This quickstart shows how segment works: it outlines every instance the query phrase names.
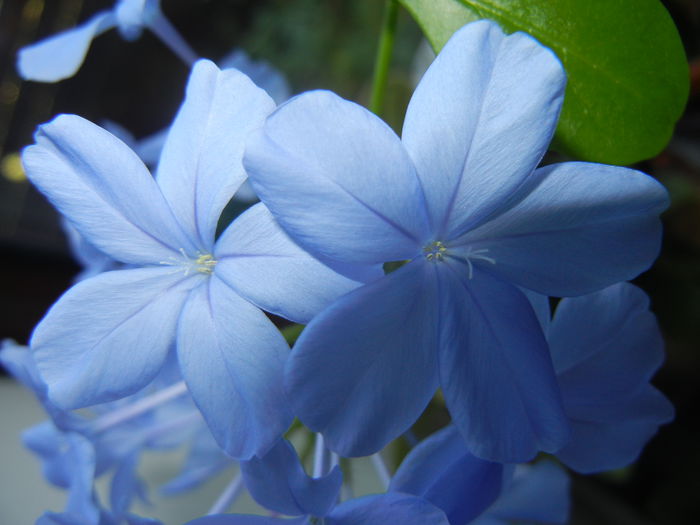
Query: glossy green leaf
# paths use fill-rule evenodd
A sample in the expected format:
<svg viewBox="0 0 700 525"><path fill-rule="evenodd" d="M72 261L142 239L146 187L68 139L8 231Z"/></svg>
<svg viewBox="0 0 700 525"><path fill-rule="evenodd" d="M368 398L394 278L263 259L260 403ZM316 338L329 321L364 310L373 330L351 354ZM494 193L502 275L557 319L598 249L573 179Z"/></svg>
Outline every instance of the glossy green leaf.
<svg viewBox="0 0 700 525"><path fill-rule="evenodd" d="M675 123L683 112L688 94L689 78L687 60L675 25L659 0L400 0L418 22L434 49L438 52L454 32L468 22L484 18L496 20L506 32L525 31L556 52L567 72L568 82L565 100L553 147L577 158L597 162L625 165L655 156L663 149L670 139Z"/></svg>

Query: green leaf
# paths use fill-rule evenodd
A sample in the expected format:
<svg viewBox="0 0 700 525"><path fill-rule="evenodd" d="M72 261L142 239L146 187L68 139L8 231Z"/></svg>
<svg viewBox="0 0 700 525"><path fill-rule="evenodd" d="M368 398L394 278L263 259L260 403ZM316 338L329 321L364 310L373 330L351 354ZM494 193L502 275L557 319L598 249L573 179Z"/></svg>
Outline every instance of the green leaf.
<svg viewBox="0 0 700 525"><path fill-rule="evenodd" d="M469 22L484 18L495 20L506 32L525 31L556 52L566 69L568 82L564 105L553 145L555 149L584 160L622 165L630 164L657 155L670 140L674 125L684 110L689 88L688 65L679 35L668 13L658 0L400 0L419 24L436 52L442 48L454 31Z"/></svg>

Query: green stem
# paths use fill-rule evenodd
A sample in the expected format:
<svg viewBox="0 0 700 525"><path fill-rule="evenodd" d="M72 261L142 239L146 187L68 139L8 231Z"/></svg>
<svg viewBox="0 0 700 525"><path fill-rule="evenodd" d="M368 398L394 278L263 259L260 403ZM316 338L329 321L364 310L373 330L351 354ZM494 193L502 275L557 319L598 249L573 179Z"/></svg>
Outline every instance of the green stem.
<svg viewBox="0 0 700 525"><path fill-rule="evenodd" d="M394 44L398 15L399 5L397 0L386 0L383 23L375 62L374 75L370 105L370 110L379 115L383 108L389 68L391 58Z"/></svg>

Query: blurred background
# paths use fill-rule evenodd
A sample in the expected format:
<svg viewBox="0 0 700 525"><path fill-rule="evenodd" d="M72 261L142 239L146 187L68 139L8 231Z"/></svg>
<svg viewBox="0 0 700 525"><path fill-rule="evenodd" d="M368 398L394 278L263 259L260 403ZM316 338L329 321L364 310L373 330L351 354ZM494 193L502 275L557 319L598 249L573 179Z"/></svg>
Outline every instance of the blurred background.
<svg viewBox="0 0 700 525"><path fill-rule="evenodd" d="M91 15L114 4L112 0L0 0L0 272L0 335L25 343L33 327L52 303L69 285L80 267L72 260L55 212L24 178L17 151L31 142L34 128L59 113L75 113L96 122L112 119L139 138L160 130L169 124L181 102L188 69L148 31L136 43L125 42L115 30L96 38L78 75L54 85L20 81L14 66L18 48L85 20ZM633 525L697 524L700 513L700 415L696 408L700 403L700 6L699 0L664 0L684 40L691 71L691 97L671 143L659 156L636 166L659 179L672 194L672 206L665 214L665 248L655 267L636 281L649 293L667 342L667 361L653 382L671 399L677 410L676 421L662 429L635 465L623 470L590 477L575 476L572 524ZM368 105L373 65L384 2L375 0L163 0L164 13L201 56L217 60L236 47L272 64L287 77L294 93L317 88L330 89L351 100ZM39 464L20 447L19 430L44 418L28 393L23 393L5 376L0 381L0 522L10 525L29 523L45 509L63 507L62 495L48 490L41 480ZM421 32L405 11L401 12L384 116L397 131L412 91ZM26 518L4 512L10 506L24 508Z"/></svg>

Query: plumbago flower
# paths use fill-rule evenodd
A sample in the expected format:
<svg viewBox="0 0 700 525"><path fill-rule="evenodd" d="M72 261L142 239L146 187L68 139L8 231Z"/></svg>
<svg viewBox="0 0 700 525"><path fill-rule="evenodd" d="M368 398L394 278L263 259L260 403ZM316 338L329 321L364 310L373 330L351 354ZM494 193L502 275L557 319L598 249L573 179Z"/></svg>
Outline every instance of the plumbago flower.
<svg viewBox="0 0 700 525"><path fill-rule="evenodd" d="M160 0L118 0L113 9L97 13L85 23L73 29L67 30L39 42L23 48L18 53L17 68L23 79L45 82L55 82L73 76L82 65L93 38L112 28L117 27L122 36L127 40L132 41L138 39L144 27L150 29L187 64L191 65L196 61L197 56L174 28L163 14L160 7Z"/></svg>
<svg viewBox="0 0 700 525"><path fill-rule="evenodd" d="M192 396L222 448L233 457L244 458L267 449L292 420L282 387L282 370L289 348L279 332L259 308L304 323L331 300L359 285L356 281L333 272L291 242L262 205L254 206L238 218L215 241L215 233L220 212L245 177L241 162L244 138L275 107L271 99L238 70L219 71L209 60L196 63L187 87L187 97L170 131L155 180L133 152L109 133L78 116L63 115L38 129L35 145L26 148L22 157L28 177L90 243L111 257L134 267L105 273L78 283L59 299L35 329L30 343L38 369L47 385L50 401L65 410L114 400L136 392L154 379L175 345L181 373Z"/></svg>
<svg viewBox="0 0 700 525"><path fill-rule="evenodd" d="M323 91L304 94L279 107L248 140L244 162L255 191L292 238L320 260L371 265L393 261L407 262L399 269L340 298L311 321L301 335L286 367L286 385L294 410L308 427L324 434L331 449L349 456L372 454L411 426L440 386L454 422L474 455L499 462L522 462L541 451L555 452L568 442L570 430L544 335L522 288L553 296L581 295L633 277L648 268L659 250L661 227L657 216L667 205L667 193L653 178L627 168L572 162L537 168L553 134L564 94L565 74L555 55L523 32L506 36L494 22L482 21L465 26L452 37L418 85L407 110L401 140L378 118L360 106Z"/></svg>

